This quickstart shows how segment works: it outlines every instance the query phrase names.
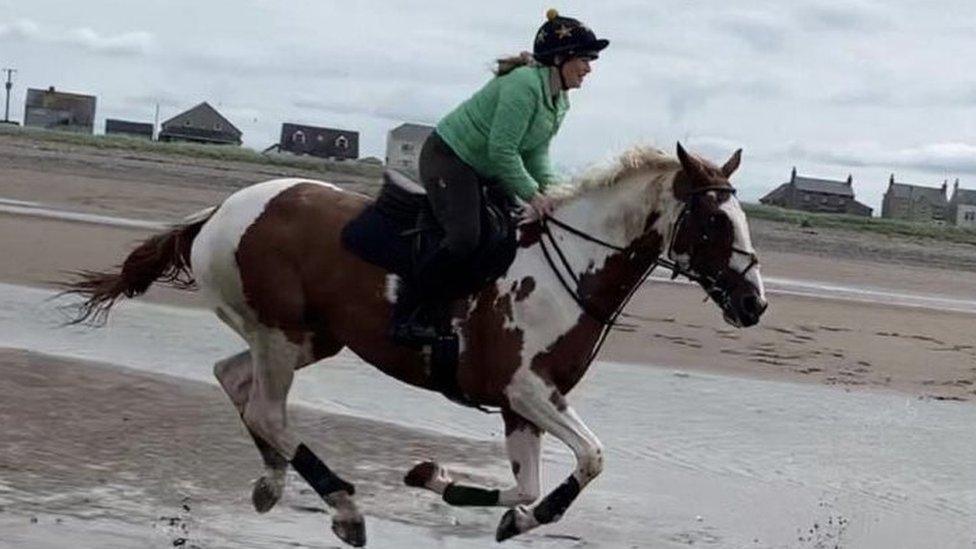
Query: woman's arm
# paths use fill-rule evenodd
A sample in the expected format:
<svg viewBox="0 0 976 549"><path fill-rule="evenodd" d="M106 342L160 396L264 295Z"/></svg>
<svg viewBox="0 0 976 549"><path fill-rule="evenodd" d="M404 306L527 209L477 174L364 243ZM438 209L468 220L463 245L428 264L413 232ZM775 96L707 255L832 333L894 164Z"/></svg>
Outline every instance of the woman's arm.
<svg viewBox="0 0 976 549"><path fill-rule="evenodd" d="M549 141L546 142L532 150L526 152L523 156L523 161L527 170L539 186L539 191L543 191L549 186L556 182L556 175L553 169L549 155Z"/></svg>
<svg viewBox="0 0 976 549"><path fill-rule="evenodd" d="M539 103L537 95L540 91L519 82L513 82L500 88L498 101L492 122L487 146L488 158L492 168L492 175L509 193L529 202L539 189L540 185L528 170L518 148Z"/></svg>

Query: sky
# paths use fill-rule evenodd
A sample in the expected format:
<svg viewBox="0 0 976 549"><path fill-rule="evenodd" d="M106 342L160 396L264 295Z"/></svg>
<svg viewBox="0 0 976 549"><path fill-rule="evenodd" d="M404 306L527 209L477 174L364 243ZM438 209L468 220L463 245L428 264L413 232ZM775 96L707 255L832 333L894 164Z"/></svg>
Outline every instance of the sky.
<svg viewBox="0 0 976 549"><path fill-rule="evenodd" d="M105 117L152 121L157 103L162 121L207 100L244 132L245 146L261 149L277 141L283 121L359 130L361 156L384 156L387 131L405 121L433 124L491 78L492 59L531 48L533 36L549 7L582 20L610 43L581 89L570 93L572 107L550 150L557 167L567 175L612 157L634 144L649 144L673 152L677 141L720 165L737 147L744 150L742 166L733 179L743 199L753 201L788 179L792 166L802 175L842 180L853 174L856 197L880 213L880 201L893 172L897 181L933 186L959 178L962 188L976 188L976 3L971 0L909 1L737 0L575 1L496 0L492 2L367 0L0 0L0 66L17 68L11 104L12 118L22 119L25 88L48 88L98 95L96 129L102 132Z"/></svg>

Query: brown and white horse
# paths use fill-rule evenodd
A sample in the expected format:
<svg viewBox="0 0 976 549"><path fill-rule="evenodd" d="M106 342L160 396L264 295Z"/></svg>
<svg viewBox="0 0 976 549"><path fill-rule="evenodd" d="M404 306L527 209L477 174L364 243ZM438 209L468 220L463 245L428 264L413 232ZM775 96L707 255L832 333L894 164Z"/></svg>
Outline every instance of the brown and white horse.
<svg viewBox="0 0 976 549"><path fill-rule="evenodd" d="M405 483L437 492L450 504L511 507L497 528L498 541L559 519L579 493L603 468L603 446L564 397L584 376L608 320L623 306L649 269L661 262L698 281L721 309L728 323L741 327L757 323L767 303L745 216L727 179L739 165L740 150L721 168L685 152L679 143L677 161L656 149L636 148L622 155L615 163L560 191L561 203L553 217L559 225L533 223L519 228L520 248L507 273L458 309L454 321L462 343L456 384L469 402L501 409L515 485L499 490L456 484L448 470L432 462L418 464L406 475ZM285 178L251 186L135 248L117 272L87 272L68 288L85 296L77 321L104 318L118 297L140 295L156 280L186 287L196 282L217 316L245 340L250 350L217 362L213 370L250 431L267 467L251 496L258 512L268 511L282 495L286 468L290 463L333 510L333 532L354 547L365 544L365 522L354 501L354 487L329 469L287 423L286 400L295 370L331 356L346 347L388 375L418 387L436 388L423 353L393 344L386 336L398 279L351 254L340 245L341 228L369 204L371 199L322 182ZM573 450L577 464L570 477L540 500L540 445L543 432L551 433Z"/></svg>

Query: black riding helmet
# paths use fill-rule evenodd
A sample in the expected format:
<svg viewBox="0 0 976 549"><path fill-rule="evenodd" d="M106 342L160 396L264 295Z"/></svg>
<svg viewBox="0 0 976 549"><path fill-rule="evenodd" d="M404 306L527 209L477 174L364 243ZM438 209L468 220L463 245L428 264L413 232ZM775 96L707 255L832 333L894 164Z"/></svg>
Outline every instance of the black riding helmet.
<svg viewBox="0 0 976 549"><path fill-rule="evenodd" d="M598 39L592 30L576 19L560 16L555 9L550 9L546 14L547 20L538 30L535 37L533 55L536 61L546 66L556 66L555 57L560 56L564 60L574 57L580 57L592 60L598 58L599 52L608 46L609 41L605 39Z"/></svg>

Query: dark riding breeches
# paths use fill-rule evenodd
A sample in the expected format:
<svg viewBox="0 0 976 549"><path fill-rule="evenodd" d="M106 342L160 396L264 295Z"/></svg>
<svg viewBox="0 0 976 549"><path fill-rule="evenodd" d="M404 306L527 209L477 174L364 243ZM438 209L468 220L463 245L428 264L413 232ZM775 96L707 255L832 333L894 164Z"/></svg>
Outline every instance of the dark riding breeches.
<svg viewBox="0 0 976 549"><path fill-rule="evenodd" d="M426 190L435 217L445 232L442 247L457 261L465 259L475 251L480 243L482 187L486 182L445 143L436 132L432 132L424 143L419 158L419 176Z"/></svg>

